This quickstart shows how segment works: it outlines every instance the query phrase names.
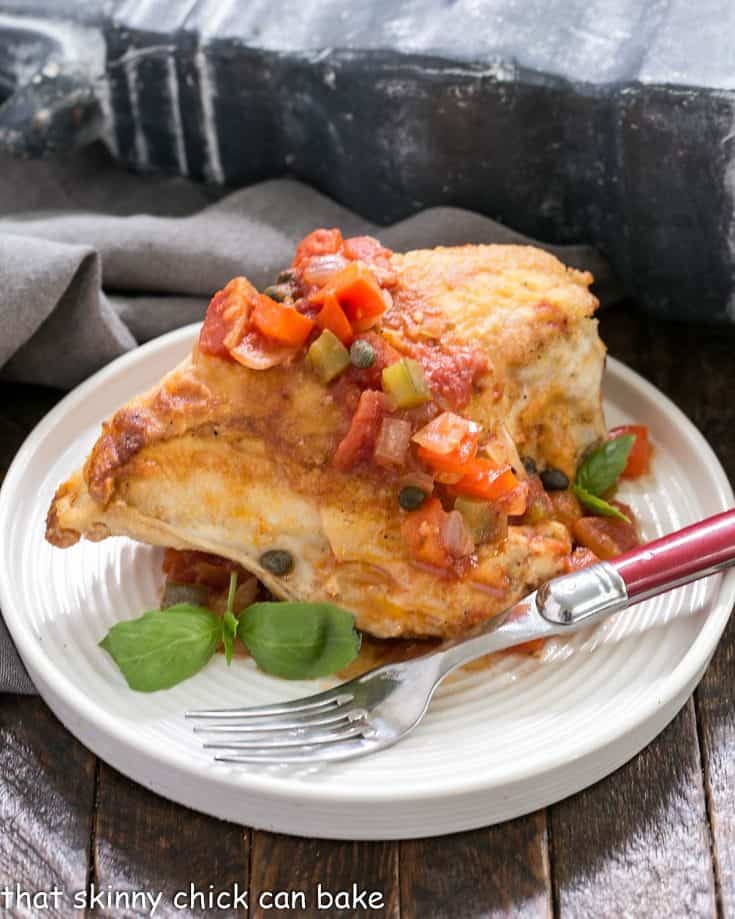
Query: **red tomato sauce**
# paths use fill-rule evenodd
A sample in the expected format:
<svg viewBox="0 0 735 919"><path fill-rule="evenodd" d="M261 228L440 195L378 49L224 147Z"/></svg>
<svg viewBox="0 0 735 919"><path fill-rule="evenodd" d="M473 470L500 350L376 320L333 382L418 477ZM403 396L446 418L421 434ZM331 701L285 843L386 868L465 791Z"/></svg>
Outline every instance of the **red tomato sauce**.
<svg viewBox="0 0 735 919"><path fill-rule="evenodd" d="M411 346L410 353L422 366L428 383L436 398L445 406L453 411L461 411L470 401L476 377L487 370L488 364L485 354L477 348L469 346L440 346L432 344L416 343Z"/></svg>

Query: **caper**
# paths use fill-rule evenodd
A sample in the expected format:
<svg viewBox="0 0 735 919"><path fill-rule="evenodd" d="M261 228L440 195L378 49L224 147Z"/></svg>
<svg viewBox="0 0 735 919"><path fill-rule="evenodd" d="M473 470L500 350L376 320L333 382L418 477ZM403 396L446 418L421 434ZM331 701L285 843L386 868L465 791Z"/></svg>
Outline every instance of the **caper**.
<svg viewBox="0 0 735 919"><path fill-rule="evenodd" d="M540 473L541 482L547 491L555 491L566 490L569 486L569 477L561 470L553 467L549 467Z"/></svg>
<svg viewBox="0 0 735 919"><path fill-rule="evenodd" d="M264 552L260 557L260 565L272 574L278 576L284 576L291 572L294 566L294 560L292 555L289 551L280 549L275 549Z"/></svg>
<svg viewBox="0 0 735 919"><path fill-rule="evenodd" d="M417 486L411 485L407 485L400 490L398 498L399 504L404 510L411 511L419 509L425 502L427 495L425 491Z"/></svg>
<svg viewBox="0 0 735 919"><path fill-rule="evenodd" d="M296 272L292 269L285 269L278 274L276 281L277 284L287 284L293 282L296 278Z"/></svg>
<svg viewBox="0 0 735 919"><path fill-rule="evenodd" d="M279 302L282 302L291 297L292 297L293 291L292 287L287 284L281 284L277 285L272 285L266 288L263 293L270 298Z"/></svg>
<svg viewBox="0 0 735 919"><path fill-rule="evenodd" d="M372 345L364 339L357 338L352 344L350 350L350 358L352 365L359 369L367 369L373 366L375 359L375 351Z"/></svg>
<svg viewBox="0 0 735 919"><path fill-rule="evenodd" d="M535 460L531 457L527 456L522 458L522 461L524 468L528 475L533 475L537 474L537 466Z"/></svg>

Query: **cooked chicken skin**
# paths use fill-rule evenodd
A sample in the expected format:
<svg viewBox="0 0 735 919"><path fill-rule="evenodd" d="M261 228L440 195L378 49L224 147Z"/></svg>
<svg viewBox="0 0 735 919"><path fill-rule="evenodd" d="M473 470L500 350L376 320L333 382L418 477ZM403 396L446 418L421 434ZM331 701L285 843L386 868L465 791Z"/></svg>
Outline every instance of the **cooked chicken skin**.
<svg viewBox="0 0 735 919"><path fill-rule="evenodd" d="M413 562L403 542L395 479L336 469L332 459L348 423L337 388L325 386L303 360L258 371L207 354L195 346L192 355L147 393L130 401L108 420L85 465L59 488L48 513L46 538L56 546L71 546L81 537L96 540L119 534L154 545L205 550L240 562L281 598L332 601L354 612L359 628L379 637L453 637L499 612L530 590L562 571L572 543L565 525L555 521L510 526L503 542L479 546L472 564L462 577L449 577ZM422 348L479 349L485 358L484 368L473 376L464 415L489 428L503 421L522 455L573 474L582 451L605 433L599 393L605 354L593 315L597 300L589 293L590 275L566 268L555 257L534 248L513 246L466 246L393 254L390 264L398 278L379 334L399 352L413 355ZM286 577L275 577L259 564L261 553L274 547L291 551L295 567ZM434 382L451 396L456 374L452 364L439 362Z"/></svg>

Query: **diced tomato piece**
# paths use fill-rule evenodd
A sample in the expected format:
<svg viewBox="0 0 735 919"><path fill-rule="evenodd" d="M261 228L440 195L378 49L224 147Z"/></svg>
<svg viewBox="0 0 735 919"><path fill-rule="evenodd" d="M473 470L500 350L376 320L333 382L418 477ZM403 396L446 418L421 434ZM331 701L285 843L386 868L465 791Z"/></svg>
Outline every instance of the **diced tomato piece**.
<svg viewBox="0 0 735 919"><path fill-rule="evenodd" d="M433 497L424 502L420 509L408 513L401 526L402 537L410 555L416 561L439 568L446 569L450 568L454 561L444 544L442 537L442 530L445 520L448 515L437 498Z"/></svg>
<svg viewBox="0 0 735 919"><path fill-rule="evenodd" d="M600 559L606 560L617 556L638 545L639 541L635 523L629 523L615 518L598 516L582 517L573 524L572 533L575 542L590 550ZM632 513L629 508L617 502L612 502L633 520Z"/></svg>
<svg viewBox="0 0 735 919"><path fill-rule="evenodd" d="M444 454L435 452L419 445L417 455L421 462L436 472L462 476L468 469L468 465L474 457L461 449Z"/></svg>
<svg viewBox="0 0 735 919"><path fill-rule="evenodd" d="M600 560L597 555L589 549L584 547L576 547L565 560L565 572L570 573L580 570L598 562Z"/></svg>
<svg viewBox="0 0 735 919"><path fill-rule="evenodd" d="M224 345L224 339L230 330L230 325L223 315L226 308L226 296L223 290L219 290L212 298L209 304L203 325L200 331L198 347L201 352L225 359L230 358L229 351Z"/></svg>
<svg viewBox="0 0 735 919"><path fill-rule="evenodd" d="M376 238L369 236L358 236L349 238L345 240L343 250L346 257L353 260L360 260L369 263L377 259L385 260L389 259L392 254L392 250L385 248Z"/></svg>
<svg viewBox="0 0 735 919"><path fill-rule="evenodd" d="M574 523L583 516L583 511L579 502L575 495L569 490L552 491L548 496L552 506L552 516L571 530Z"/></svg>
<svg viewBox="0 0 735 919"><path fill-rule="evenodd" d="M200 333L198 346L200 351L210 355L230 360L230 349L237 344L245 331L253 304L260 295L245 277L235 277L224 288L215 294L210 302Z"/></svg>
<svg viewBox="0 0 735 919"><path fill-rule="evenodd" d="M384 246L375 238L368 236L350 238L344 241L343 252L344 256L349 259L363 261L369 265L381 287L386 288L391 288L395 286L398 280L397 275L391 264L392 251Z"/></svg>
<svg viewBox="0 0 735 919"><path fill-rule="evenodd" d="M492 463L481 458L476 458L465 467L465 471L459 481L452 485L450 489L453 493L494 501L513 491L518 484L518 480L509 466L499 468ZM525 509L525 505L520 510L514 507L514 515L521 515Z"/></svg>
<svg viewBox="0 0 735 919"><path fill-rule="evenodd" d="M464 464L476 455L482 428L476 422L451 412L443 412L414 434L413 441L420 445L420 450L424 451L423 460L431 466L431 460L435 457L438 464L437 468L441 468L441 461L451 456L450 465Z"/></svg>
<svg viewBox="0 0 735 919"><path fill-rule="evenodd" d="M330 229L319 228L308 235L298 244L292 265L298 266L307 259L316 255L334 254L341 251L343 241L341 232L338 228Z"/></svg>
<svg viewBox="0 0 735 919"><path fill-rule="evenodd" d="M364 331L371 327L386 310L387 304L382 290L368 266L361 262L350 262L346 267L332 276L324 288L311 296L311 302L319 304L325 302L330 295L335 296L344 312L356 331Z"/></svg>
<svg viewBox="0 0 735 919"><path fill-rule="evenodd" d="M472 471L470 465L476 456L482 427L470 420L450 412L444 412L425 425L414 435L413 440L418 444L417 457L434 472L439 474L442 481L451 482L455 481L464 474Z"/></svg>
<svg viewBox="0 0 735 919"><path fill-rule="evenodd" d="M652 447L648 438L648 430L646 426L638 425L623 425L610 430L608 437L612 439L625 434L632 434L635 438L625 467L621 477L633 479L645 474L649 471Z"/></svg>
<svg viewBox="0 0 735 919"><path fill-rule="evenodd" d="M251 316L252 323L263 335L285 345L299 346L305 343L314 325L314 321L303 315L292 307L280 303L264 295L259 295L258 299Z"/></svg>
<svg viewBox="0 0 735 919"><path fill-rule="evenodd" d="M344 344L349 346L355 336L351 325L335 296L330 295L324 300L324 304L316 317L317 324L323 329L328 329Z"/></svg>
<svg viewBox="0 0 735 919"><path fill-rule="evenodd" d="M344 471L351 469L358 463L372 457L386 407L386 401L383 393L372 390L366 390L361 393L357 408L352 418L349 429L337 448L332 461L335 467Z"/></svg>

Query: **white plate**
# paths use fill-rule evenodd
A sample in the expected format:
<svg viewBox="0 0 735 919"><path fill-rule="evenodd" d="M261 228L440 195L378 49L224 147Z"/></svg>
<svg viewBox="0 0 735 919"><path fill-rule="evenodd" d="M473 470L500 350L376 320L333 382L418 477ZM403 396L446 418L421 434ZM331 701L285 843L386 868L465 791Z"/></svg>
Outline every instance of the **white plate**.
<svg viewBox="0 0 735 919"><path fill-rule="evenodd" d="M313 685L284 682L259 673L249 660L236 660L229 671L221 655L193 679L169 691L144 696L130 691L109 657L96 644L114 622L156 605L161 552L120 538L59 550L44 542L44 518L55 487L82 461L105 416L172 367L191 347L196 327L188 327L163 337L115 361L64 399L36 428L17 455L0 494L0 602L10 632L41 695L69 730L113 767L164 796L215 816L253 826L304 836L359 839L406 838L448 833L505 820L550 804L602 778L639 751L672 719L700 679L724 628L735 594L735 571L694 584L635 607L591 631L549 646L540 661L508 654L484 670L460 673L442 686L420 728L397 747L351 763L310 770L258 766L235 768L214 764L198 744L183 716L185 709L262 703L314 691ZM604 387L608 424L634 420L649 426L656 448L653 477L623 488L623 498L635 507L647 539L733 506L732 488L712 451L691 423L657 390L619 362L609 360Z"/></svg>

